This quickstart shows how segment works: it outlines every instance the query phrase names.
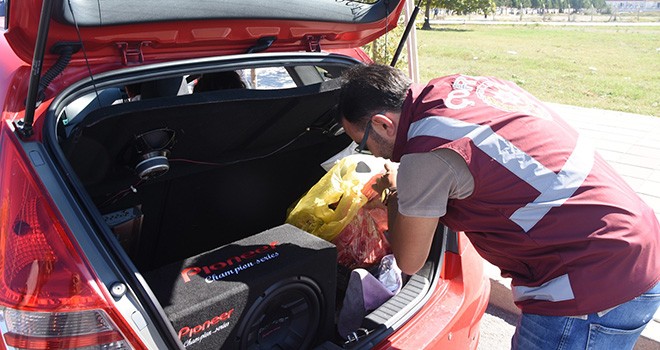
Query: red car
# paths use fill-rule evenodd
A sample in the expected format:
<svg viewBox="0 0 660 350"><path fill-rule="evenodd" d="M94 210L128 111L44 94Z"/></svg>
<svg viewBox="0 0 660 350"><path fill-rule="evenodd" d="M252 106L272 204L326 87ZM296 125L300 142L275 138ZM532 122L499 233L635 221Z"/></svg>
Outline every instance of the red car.
<svg viewBox="0 0 660 350"><path fill-rule="evenodd" d="M0 135L0 346L9 349L427 349L475 349L479 336L479 324L487 304L489 285L482 271L482 261L464 236L441 228L424 269L407 279L402 291L363 318L358 329L345 339L338 335L335 320L345 292L347 272L337 266L335 246L284 223L288 208L325 174L319 165L352 143L335 120L339 76L346 67L371 61L359 48L396 26L404 1L297 0L273 1L81 0L6 0L5 31L0 42L0 93L3 102Z"/></svg>

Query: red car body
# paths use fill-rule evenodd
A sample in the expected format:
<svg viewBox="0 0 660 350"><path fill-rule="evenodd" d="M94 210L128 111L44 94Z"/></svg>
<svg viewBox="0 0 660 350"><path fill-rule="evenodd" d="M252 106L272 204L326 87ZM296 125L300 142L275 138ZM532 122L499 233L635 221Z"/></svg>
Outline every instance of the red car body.
<svg viewBox="0 0 660 350"><path fill-rule="evenodd" d="M94 226L86 223L90 210L76 194L75 179L53 160L46 115L67 88L89 77L122 72L128 68L144 67L187 59L223 56L243 53L261 37L272 35L278 39L266 52L293 53L317 48L368 63L369 59L359 47L372 41L395 26L403 5L403 1L386 17L374 22L357 24L302 20L254 19L217 19L116 24L99 26L82 23L80 32L60 19L50 19L44 59L33 57L39 30L41 0L7 1L6 29L0 42L0 98L2 102L2 124L0 128L0 318L1 348L49 349L98 348L110 344L116 348L175 348L180 345L158 308L136 291L129 297L118 297L126 286L131 291L140 289L129 276L122 285L110 283L132 273L116 261L124 255L108 253L112 248L97 240ZM383 349L476 349L479 337L479 324L487 305L490 285L484 274L481 259L463 234L447 233L455 238L442 245L442 259L427 286L428 292L414 297L416 308L378 331L378 337L362 342L350 343L345 347ZM43 99L35 109L31 133L22 133L27 109L28 91L33 74L42 75L32 62L42 63L44 71L56 64L57 56L51 49L59 42L84 42L84 49L74 53L66 68L56 76L43 92ZM89 330L83 329L91 319L101 321Z"/></svg>

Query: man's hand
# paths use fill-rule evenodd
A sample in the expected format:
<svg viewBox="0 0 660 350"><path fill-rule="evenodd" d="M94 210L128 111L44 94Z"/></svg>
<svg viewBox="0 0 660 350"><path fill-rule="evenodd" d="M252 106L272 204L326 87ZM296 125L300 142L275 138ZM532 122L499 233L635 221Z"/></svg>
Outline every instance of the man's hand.
<svg viewBox="0 0 660 350"><path fill-rule="evenodd" d="M396 168L389 163L385 163L384 166L385 172L377 180L372 186L373 189L380 194L387 188L396 188Z"/></svg>
<svg viewBox="0 0 660 350"><path fill-rule="evenodd" d="M380 175L376 175L364 186L370 186L370 192L363 188L363 192L369 199L368 203L364 206L368 208L376 208L378 207L386 209L386 205L382 201L383 193L388 189L395 188L396 178L396 168L388 163L385 163L384 170Z"/></svg>

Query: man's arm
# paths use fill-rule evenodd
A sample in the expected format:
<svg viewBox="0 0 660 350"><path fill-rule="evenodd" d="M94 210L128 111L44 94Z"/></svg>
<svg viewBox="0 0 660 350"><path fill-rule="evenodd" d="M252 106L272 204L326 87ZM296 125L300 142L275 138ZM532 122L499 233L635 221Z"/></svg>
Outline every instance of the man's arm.
<svg viewBox="0 0 660 350"><path fill-rule="evenodd" d="M398 182L401 199L394 197L388 200L388 211L389 241L400 268L409 275L416 272L422 267L428 256L439 218L445 215L448 199L462 199L471 195L474 189L474 181L465 161L458 153L448 149L440 149L432 152L403 155L396 178L391 174L383 180L387 186L396 186Z"/></svg>
<svg viewBox="0 0 660 350"><path fill-rule="evenodd" d="M388 202L388 224L389 230L388 240L399 267L405 274L412 275L421 269L427 259L438 222L437 218L412 217L403 215L398 212L398 207L395 193Z"/></svg>

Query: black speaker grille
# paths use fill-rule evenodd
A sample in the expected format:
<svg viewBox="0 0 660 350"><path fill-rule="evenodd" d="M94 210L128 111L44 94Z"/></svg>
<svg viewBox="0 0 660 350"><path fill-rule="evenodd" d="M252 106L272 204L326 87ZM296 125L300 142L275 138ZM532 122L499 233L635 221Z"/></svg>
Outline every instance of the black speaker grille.
<svg viewBox="0 0 660 350"><path fill-rule="evenodd" d="M246 314L243 324L239 327L240 343L240 350L286 349L295 350L309 348L318 330L322 307L322 301L319 287L310 279L303 277L289 279L277 283L272 286L257 300Z"/></svg>

